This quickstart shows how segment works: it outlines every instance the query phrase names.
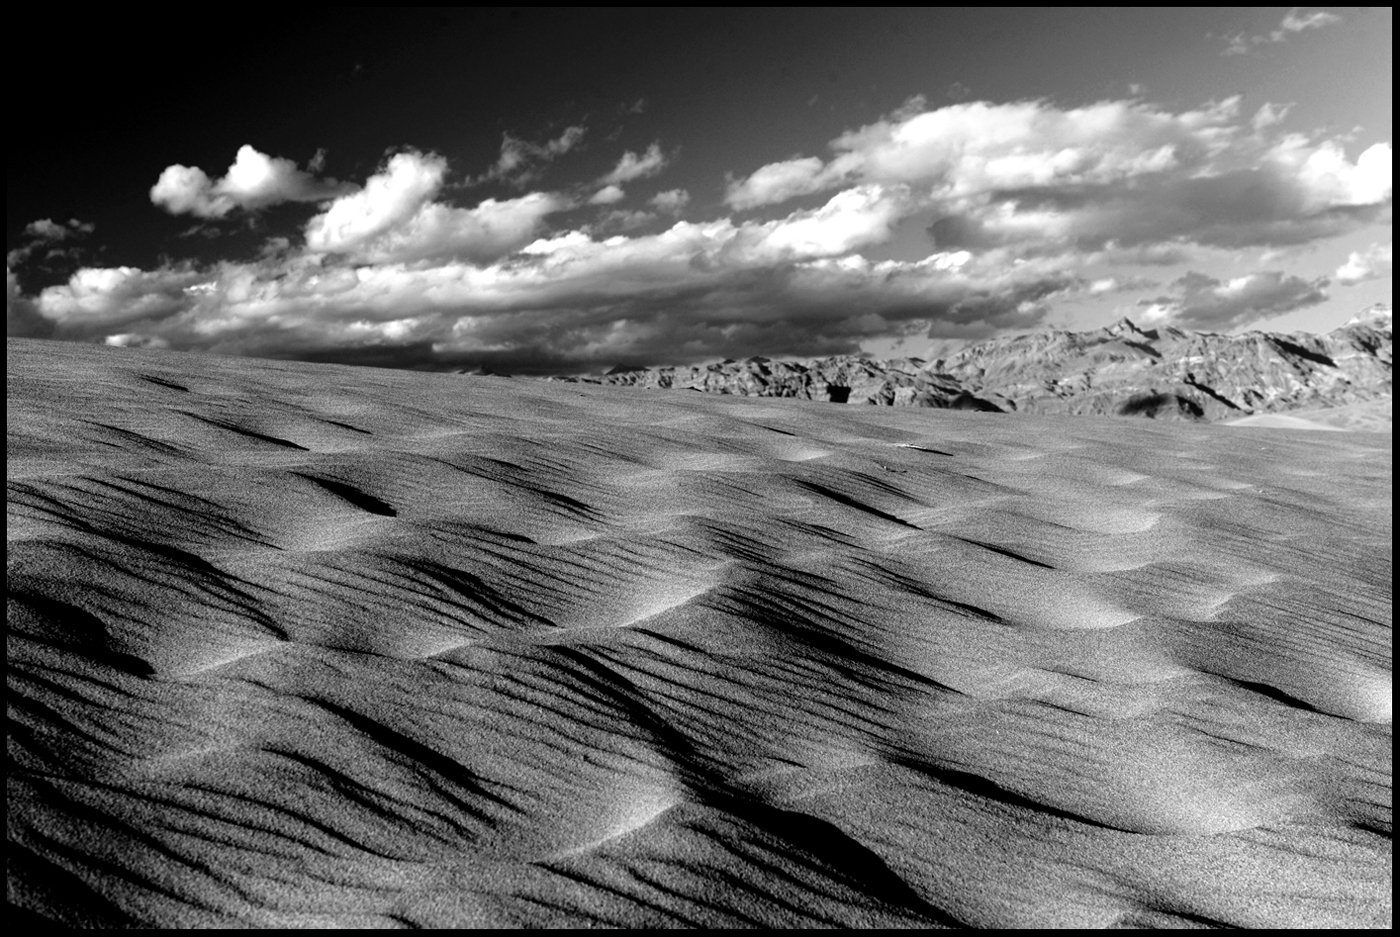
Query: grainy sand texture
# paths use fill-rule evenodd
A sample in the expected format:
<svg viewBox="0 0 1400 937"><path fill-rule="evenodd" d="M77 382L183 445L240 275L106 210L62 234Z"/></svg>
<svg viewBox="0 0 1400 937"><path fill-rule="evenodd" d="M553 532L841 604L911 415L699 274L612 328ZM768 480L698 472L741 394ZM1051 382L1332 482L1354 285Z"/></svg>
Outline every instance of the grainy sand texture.
<svg viewBox="0 0 1400 937"><path fill-rule="evenodd" d="M11 339L8 360L8 871L11 914L81 925L1162 926L1391 926L1391 435L865 407L286 363Z"/></svg>

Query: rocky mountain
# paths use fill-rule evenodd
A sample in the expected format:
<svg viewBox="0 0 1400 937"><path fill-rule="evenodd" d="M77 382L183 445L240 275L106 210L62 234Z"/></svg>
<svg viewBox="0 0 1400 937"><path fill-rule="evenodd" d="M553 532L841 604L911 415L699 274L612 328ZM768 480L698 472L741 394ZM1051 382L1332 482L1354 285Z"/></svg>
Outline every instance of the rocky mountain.
<svg viewBox="0 0 1400 937"><path fill-rule="evenodd" d="M1328 334L1251 332L1235 335L1183 331L1175 328L1142 329L1126 318L1107 328L1084 332L1046 330L986 341L934 361L909 358L878 360L854 355L797 361L778 361L760 357L701 366L615 369L604 376L554 379L654 388L689 389L712 393L798 398L847 403L1050 413L1138 415L1161 418L1210 420L1307 408L1342 406L1391 396L1392 315L1390 306L1378 304Z"/></svg>

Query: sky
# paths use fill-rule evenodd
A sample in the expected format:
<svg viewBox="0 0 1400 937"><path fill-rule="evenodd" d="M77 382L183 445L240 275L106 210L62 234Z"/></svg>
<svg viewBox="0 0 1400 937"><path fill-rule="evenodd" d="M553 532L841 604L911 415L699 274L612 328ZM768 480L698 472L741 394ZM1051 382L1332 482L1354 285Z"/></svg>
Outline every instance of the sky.
<svg viewBox="0 0 1400 937"><path fill-rule="evenodd" d="M1098 329L1126 315L1143 327L1326 332L1392 292L1391 9L1306 7L1221 9L611 10L226 11L220 20L126 22L127 14L46 14L8 54L12 145L7 176L7 335L429 370L483 367L507 373L573 373L762 356L794 358L853 353L929 357L964 342L1040 328Z"/></svg>

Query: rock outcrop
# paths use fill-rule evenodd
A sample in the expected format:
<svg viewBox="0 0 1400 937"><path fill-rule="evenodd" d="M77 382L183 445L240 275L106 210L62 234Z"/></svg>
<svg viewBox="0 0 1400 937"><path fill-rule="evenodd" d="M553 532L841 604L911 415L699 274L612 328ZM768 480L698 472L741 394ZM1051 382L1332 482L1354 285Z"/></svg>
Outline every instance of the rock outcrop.
<svg viewBox="0 0 1400 937"><path fill-rule="evenodd" d="M1170 419L1211 420L1298 409L1346 405L1386 398L1391 394L1392 313L1388 304L1372 307L1329 334L1249 332L1240 335L1188 332L1174 328L1142 329L1126 318L1106 328L1084 332L1046 330L986 341L932 362L914 358L878 360L860 356L839 356L801 361L778 361L760 357L701 366L615 369L602 376L561 379L650 388L688 389L711 393L810 399L842 403L1051 413L1135 415Z"/></svg>

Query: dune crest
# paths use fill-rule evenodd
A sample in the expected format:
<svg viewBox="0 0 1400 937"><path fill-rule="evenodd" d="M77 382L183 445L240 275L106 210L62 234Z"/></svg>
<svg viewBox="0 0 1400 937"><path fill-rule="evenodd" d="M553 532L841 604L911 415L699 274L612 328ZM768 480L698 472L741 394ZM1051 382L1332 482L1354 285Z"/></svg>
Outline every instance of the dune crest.
<svg viewBox="0 0 1400 937"><path fill-rule="evenodd" d="M870 407L402 372L16 340L8 341L9 900L23 920L91 926L1391 926L1391 448L1381 435Z"/></svg>

